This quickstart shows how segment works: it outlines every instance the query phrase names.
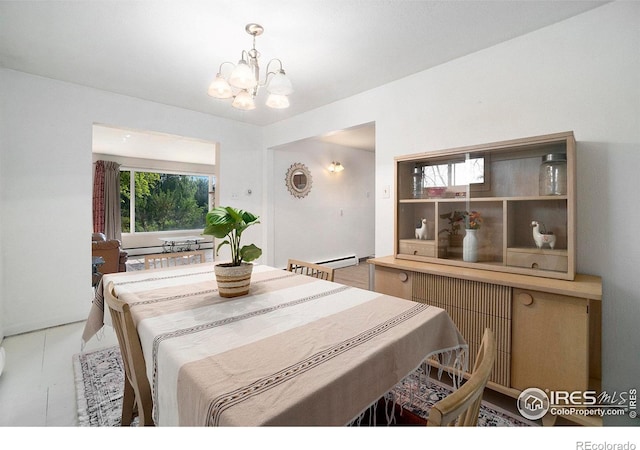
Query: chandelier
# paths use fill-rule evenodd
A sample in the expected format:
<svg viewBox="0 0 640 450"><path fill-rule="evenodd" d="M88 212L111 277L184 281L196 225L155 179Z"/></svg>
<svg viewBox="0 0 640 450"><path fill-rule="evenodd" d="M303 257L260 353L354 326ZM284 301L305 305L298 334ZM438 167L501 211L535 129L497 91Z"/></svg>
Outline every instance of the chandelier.
<svg viewBox="0 0 640 450"><path fill-rule="evenodd" d="M292 84L286 75L280 60L275 58L267 62L265 78L261 81L259 77L260 70L259 63L260 54L255 47L256 36L261 35L264 30L262 26L254 23L246 24L245 31L253 37L253 48L248 51L243 50L239 61L237 65L227 61L222 63L215 78L208 88L208 95L220 99L226 99L233 98L232 106L242 110L255 110L255 99L259 88L265 87L269 94L265 104L269 107L280 109L289 107L289 96L293 91ZM272 63L277 65L275 69L270 70ZM223 68L229 68L224 75Z"/></svg>

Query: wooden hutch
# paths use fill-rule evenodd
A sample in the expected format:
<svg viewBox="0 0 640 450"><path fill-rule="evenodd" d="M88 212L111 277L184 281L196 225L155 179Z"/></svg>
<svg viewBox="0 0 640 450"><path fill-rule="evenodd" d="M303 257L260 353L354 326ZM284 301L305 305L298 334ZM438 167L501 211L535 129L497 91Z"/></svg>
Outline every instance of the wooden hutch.
<svg viewBox="0 0 640 450"><path fill-rule="evenodd" d="M521 391L530 387L552 390L582 391L590 389L599 391L601 374L600 338L602 285L600 277L575 273L576 245L576 143L572 132L568 132L407 156L395 157L395 206L394 255L370 259L373 289L379 292L433 305L446 309L468 342L471 368L485 327L492 328L497 337L498 358L488 387L517 398ZM454 235L465 235L464 221L452 222L470 212L479 213L482 221L477 232L477 259L465 260L461 242ZM534 221L544 224L547 235L552 234L555 246L537 248L531 226ZM570 420L589 425L601 425L601 419L573 416ZM553 423L556 419L548 414L544 423Z"/></svg>

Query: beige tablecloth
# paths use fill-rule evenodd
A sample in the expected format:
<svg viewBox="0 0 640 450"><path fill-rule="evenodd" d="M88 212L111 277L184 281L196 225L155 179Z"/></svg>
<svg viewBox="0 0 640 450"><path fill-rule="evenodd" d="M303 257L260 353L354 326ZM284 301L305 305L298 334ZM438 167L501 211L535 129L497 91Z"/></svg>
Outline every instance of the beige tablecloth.
<svg viewBox="0 0 640 450"><path fill-rule="evenodd" d="M446 312L442 309L263 266L254 266L250 295L226 300L218 295L212 264L198 264L178 269L146 271L135 274L113 274L104 277L105 286L112 282L116 296L130 304L143 349L154 402L154 420L158 425L235 426L273 425L346 425L430 356L439 354L454 357L467 345Z"/></svg>

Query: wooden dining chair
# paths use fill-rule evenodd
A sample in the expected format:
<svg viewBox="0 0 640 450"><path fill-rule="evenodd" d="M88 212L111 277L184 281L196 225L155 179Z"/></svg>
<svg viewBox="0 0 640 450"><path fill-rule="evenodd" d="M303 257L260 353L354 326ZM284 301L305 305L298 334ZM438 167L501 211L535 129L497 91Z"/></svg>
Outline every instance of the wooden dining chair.
<svg viewBox="0 0 640 450"><path fill-rule="evenodd" d="M113 290L113 283L108 284L105 294L105 300L109 308L112 319L112 323L118 340L125 372L124 383L124 392L122 406L121 426L129 426L136 415L139 419L139 426L154 426L152 415L152 401L151 390L147 375L145 362L138 334L131 315L129 304L121 301L117 298Z"/></svg>
<svg viewBox="0 0 640 450"><path fill-rule="evenodd" d="M334 282L334 268L323 266L313 263L293 259L289 259L287 267L288 271L313 277Z"/></svg>
<svg viewBox="0 0 640 450"><path fill-rule="evenodd" d="M145 255L145 269L153 269L158 268L201 263L205 262L205 250L196 250L194 251L188 251L169 253L164 253Z"/></svg>
<svg viewBox="0 0 640 450"><path fill-rule="evenodd" d="M496 356L496 341L493 331L487 328L484 333L473 370L469 378L462 386L446 397L438 402L430 409L427 421L427 426L477 426L482 398L484 390L493 368Z"/></svg>

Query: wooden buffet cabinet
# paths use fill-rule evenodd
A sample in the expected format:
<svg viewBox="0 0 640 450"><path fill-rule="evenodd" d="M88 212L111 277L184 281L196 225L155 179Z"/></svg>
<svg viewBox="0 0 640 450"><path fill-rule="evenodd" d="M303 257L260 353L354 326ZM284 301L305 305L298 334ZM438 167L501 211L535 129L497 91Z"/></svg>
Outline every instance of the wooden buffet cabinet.
<svg viewBox="0 0 640 450"><path fill-rule="evenodd" d="M496 364L488 386L497 391L517 398L521 391L530 387L553 390L582 391L590 389L600 392L601 366L600 332L602 287L600 277L578 274L573 281L552 279L398 259L389 256L368 260L373 273L371 277L374 291L440 307L446 310L469 344L470 368L478 348L484 328L489 327L495 332L498 349ZM600 425L601 421L588 417L572 416L570 420L587 425Z"/></svg>
<svg viewBox="0 0 640 450"><path fill-rule="evenodd" d="M440 307L448 312L469 344L470 368L478 349L484 328L491 327L497 338L498 353L495 367L488 386L497 391L517 398L521 391L530 387L552 390L581 391L592 389L600 392L601 356L600 340L602 285L600 277L575 273L575 143L572 132L396 158L394 255L370 259L370 283L375 291ZM480 211L484 217L478 261L465 260L452 242L443 242L442 229L451 234L445 219L453 210ZM546 154L566 154L566 173L561 192L547 193L540 186L539 168ZM481 182L464 186L452 181L456 164L465 164L482 159ZM547 222L547 227L553 229L556 241L555 249L536 247L530 223L534 220ZM572 416L570 420L587 425L602 424L597 418ZM421 237L416 232L423 219L432 224ZM449 173L434 184L436 171ZM546 424L556 420L548 414ZM416 184L416 174L422 179Z"/></svg>

